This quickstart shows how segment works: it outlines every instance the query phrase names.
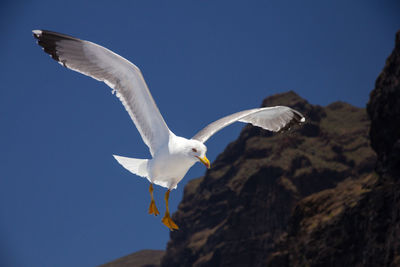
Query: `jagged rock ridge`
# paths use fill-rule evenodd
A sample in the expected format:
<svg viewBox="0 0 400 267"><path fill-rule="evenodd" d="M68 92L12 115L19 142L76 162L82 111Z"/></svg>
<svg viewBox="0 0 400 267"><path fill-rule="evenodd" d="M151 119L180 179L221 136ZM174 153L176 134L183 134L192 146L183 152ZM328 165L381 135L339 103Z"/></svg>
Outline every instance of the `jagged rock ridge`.
<svg viewBox="0 0 400 267"><path fill-rule="evenodd" d="M277 243L275 251L269 259L269 266L400 266L400 32L397 32L395 48L387 60L385 68L376 81L375 88L371 93L367 108L371 123L370 135L371 139L371 144L377 154L376 173L364 179L359 179L356 184L348 184L345 188L341 187L310 196L299 203L291 217L287 235L281 236L281 241ZM329 211L333 212L331 217L324 221L316 221L315 217L330 216ZM342 209L337 213L333 208L326 207L327 202Z"/></svg>
<svg viewBox="0 0 400 267"><path fill-rule="evenodd" d="M264 100L262 106L287 105L303 113L309 121L302 126L282 134L273 134L256 127L246 126L237 140L229 145L213 164L213 168L207 172L205 176L191 181L186 185L183 199L174 215L174 219L180 226L180 230L172 232L166 255L162 261L162 266L265 266L269 254L273 252L274 243L285 231L292 210L299 200L315 192L334 187L342 180L368 176L373 169L375 156L368 144L368 133L369 123L365 109L357 108L342 102L337 102L325 107L312 105L292 91L287 93L275 95Z"/></svg>
<svg viewBox="0 0 400 267"><path fill-rule="evenodd" d="M98 267L156 267L160 266L160 261L165 252L161 250L143 250L136 252L120 258L108 263L104 264Z"/></svg>
<svg viewBox="0 0 400 267"><path fill-rule="evenodd" d="M400 31L396 37L395 49L387 61L385 68L378 78L368 105L368 114L372 121L370 132L371 143L378 156L370 149L368 131L370 123L364 110L338 101L326 107L312 105L292 92L277 95L264 99L263 106L288 105L304 113L309 120L304 126L283 134L272 134L255 127L246 126L237 140L229 145L213 164L213 168L203 177L190 181L185 188L184 197L174 218L181 225L181 230L173 232L161 265L166 266L400 266L400 66Z"/></svg>

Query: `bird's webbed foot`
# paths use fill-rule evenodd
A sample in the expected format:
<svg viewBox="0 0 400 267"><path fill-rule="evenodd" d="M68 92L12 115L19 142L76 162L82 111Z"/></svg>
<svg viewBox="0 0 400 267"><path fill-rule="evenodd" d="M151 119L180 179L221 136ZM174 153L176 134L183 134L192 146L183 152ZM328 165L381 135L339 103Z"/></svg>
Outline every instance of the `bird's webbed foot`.
<svg viewBox="0 0 400 267"><path fill-rule="evenodd" d="M152 198L149 208L148 213L150 214L154 214L156 216L160 214L160 213L157 208L155 204L154 198L153 200Z"/></svg>
<svg viewBox="0 0 400 267"><path fill-rule="evenodd" d="M162 219L163 224L167 226L171 231L176 230L180 229L179 228L171 218L169 212L167 211Z"/></svg>
<svg viewBox="0 0 400 267"><path fill-rule="evenodd" d="M155 204L155 202L153 196L153 186L151 183L150 186L149 190L151 197L151 201L148 212L150 214L154 214L156 216L160 214L160 213L157 208Z"/></svg>

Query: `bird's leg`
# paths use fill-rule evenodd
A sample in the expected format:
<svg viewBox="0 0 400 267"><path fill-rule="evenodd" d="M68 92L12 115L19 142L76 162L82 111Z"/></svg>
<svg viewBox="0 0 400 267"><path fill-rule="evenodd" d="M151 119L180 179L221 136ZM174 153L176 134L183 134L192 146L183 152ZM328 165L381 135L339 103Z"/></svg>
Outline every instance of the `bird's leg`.
<svg viewBox="0 0 400 267"><path fill-rule="evenodd" d="M149 209L149 214L154 214L156 216L160 214L155 204L155 202L153 196L153 185L151 182L149 190L151 197L151 201Z"/></svg>
<svg viewBox="0 0 400 267"><path fill-rule="evenodd" d="M179 229L179 228L173 221L170 216L169 209L168 201L169 197L170 190L168 190L165 195L166 207L166 211L164 217L163 216L162 221L172 232L175 229Z"/></svg>

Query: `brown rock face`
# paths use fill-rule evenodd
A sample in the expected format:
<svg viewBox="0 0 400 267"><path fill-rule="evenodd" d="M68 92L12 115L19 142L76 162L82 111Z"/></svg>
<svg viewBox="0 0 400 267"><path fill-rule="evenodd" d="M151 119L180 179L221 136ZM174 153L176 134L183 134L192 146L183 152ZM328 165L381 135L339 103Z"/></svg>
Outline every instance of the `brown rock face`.
<svg viewBox="0 0 400 267"><path fill-rule="evenodd" d="M361 187L360 182L352 180L362 176L366 184L372 179L369 175L373 170L376 155L369 146L368 136L369 122L365 109L357 108L345 103L337 102L325 107L312 105L293 92L271 96L263 101L263 106L286 105L299 110L309 120L301 127L296 127L285 133L273 134L256 127L246 126L237 140L229 145L213 164L213 168L208 171L204 177L193 180L185 187L184 197L173 217L180 227L179 231L172 232L161 266L265 266L270 255L276 251L275 242L281 240L290 219L291 212L299 201L305 197L325 189L335 188L338 184L348 179L348 183ZM342 212L339 208L327 203L334 214ZM343 194L343 199L359 194L353 190L347 194ZM275 258L287 260L287 256Z"/></svg>
<svg viewBox="0 0 400 267"><path fill-rule="evenodd" d="M367 107L371 125L365 110L338 101L326 107L312 105L293 92L275 95L265 99L262 106L285 105L295 108L304 114L308 120L304 125L281 134L272 134L259 128L246 126L237 140L230 144L216 160L205 176L189 182L185 188L184 197L173 217L181 229L173 232L160 266L400 266L400 32L397 32L395 48L378 78ZM369 142L376 153L369 147Z"/></svg>
<svg viewBox="0 0 400 267"><path fill-rule="evenodd" d="M384 176L387 174L394 175L399 179L400 169L400 82L400 30L396 36L395 48L390 56L387 60L384 70L379 76L376 81L375 89L370 93L370 100L368 104L368 113L371 119L371 129L370 133L372 146L377 153L378 159L377 171Z"/></svg>
<svg viewBox="0 0 400 267"><path fill-rule="evenodd" d="M397 32L395 50L388 59L385 68L376 81L375 89L371 93L368 108L368 113L371 119L371 144L377 154L376 172L364 178L359 178L351 183L347 180L332 190L326 190L308 197L301 201L296 207L290 220L287 234L281 236L281 241L276 244L275 251L269 258L268 266L400 266L400 32Z"/></svg>
<svg viewBox="0 0 400 267"><path fill-rule="evenodd" d="M136 252L126 256L120 258L111 262L104 264L98 267L156 267L160 266L160 261L165 252L164 251L156 250L143 250Z"/></svg>

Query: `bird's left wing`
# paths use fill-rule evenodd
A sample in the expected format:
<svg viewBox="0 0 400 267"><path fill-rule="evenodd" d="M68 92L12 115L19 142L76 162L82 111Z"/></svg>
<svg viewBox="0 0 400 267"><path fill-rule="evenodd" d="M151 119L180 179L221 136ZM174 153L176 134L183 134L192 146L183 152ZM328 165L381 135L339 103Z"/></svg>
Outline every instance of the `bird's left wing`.
<svg viewBox="0 0 400 267"><path fill-rule="evenodd" d="M149 148L152 155L156 152L159 147L168 141L170 132L151 95L139 68L124 58L103 47L88 41L81 40L70 36L54 32L42 30L33 30L34 38L38 39L38 44L43 47L44 51L65 67L104 82L111 87L121 101L137 128L144 142Z"/></svg>
<svg viewBox="0 0 400 267"><path fill-rule="evenodd" d="M218 131L227 126L237 121L246 123L250 123L255 126L261 127L261 128L276 132L280 130L288 128L291 125L295 123L300 123L306 121L302 114L297 111L285 106L276 106L274 107L257 108L255 109L247 110L235 113L222 118L210 124L201 130L192 138L199 141L203 143L207 141L210 137Z"/></svg>

